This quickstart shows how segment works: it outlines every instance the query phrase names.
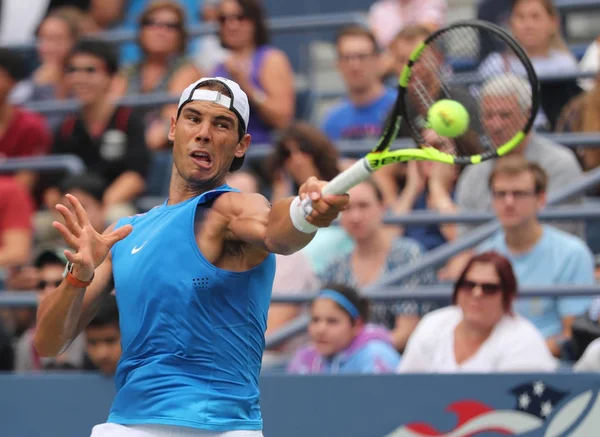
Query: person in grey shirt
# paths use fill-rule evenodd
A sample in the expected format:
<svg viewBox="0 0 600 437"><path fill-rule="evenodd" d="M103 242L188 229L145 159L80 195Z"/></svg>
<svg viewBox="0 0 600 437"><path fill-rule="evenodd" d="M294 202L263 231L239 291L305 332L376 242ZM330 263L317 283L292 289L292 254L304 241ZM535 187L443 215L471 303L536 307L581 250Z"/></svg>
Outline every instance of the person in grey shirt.
<svg viewBox="0 0 600 437"><path fill-rule="evenodd" d="M529 82L510 74L503 74L491 80L489 86L484 86L481 91L482 105L481 117L487 134L494 144L501 145L510 139L524 123L530 110L530 97ZM555 191L568 185L582 176L582 170L574 153L565 147L558 144L531 131L519 146L512 152L524 155L527 160L538 163L548 174L548 191L551 195ZM456 199L459 209L465 212L487 212L492 210L491 197L487 183L494 164L494 161L486 161L480 164L466 167L462 172L457 182L456 191ZM583 222L563 222L555 224L560 229L585 239L584 226ZM471 230L474 226L467 225L459 227L459 235ZM582 199L579 195L563 203L581 203ZM497 81L505 81L500 86Z"/></svg>

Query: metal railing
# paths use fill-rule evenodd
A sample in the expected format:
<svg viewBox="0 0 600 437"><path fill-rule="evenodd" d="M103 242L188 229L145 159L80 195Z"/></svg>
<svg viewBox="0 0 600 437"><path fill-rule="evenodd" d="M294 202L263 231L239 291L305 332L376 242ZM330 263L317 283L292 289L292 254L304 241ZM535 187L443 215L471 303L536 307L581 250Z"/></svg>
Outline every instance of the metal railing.
<svg viewBox="0 0 600 437"><path fill-rule="evenodd" d="M475 229L463 237L427 252L415 263L401 266L388 274L383 278L362 289L363 295L369 298L380 290L399 283L409 277L426 269L439 267L452 257L480 243L497 231L501 227L496 219ZM600 167L584 175L581 179L560 190L549 194L547 205L552 206L583 192L589 188L600 183ZM307 328L309 320L308 316L303 315L281 328L266 339L267 347L274 347L303 331Z"/></svg>
<svg viewBox="0 0 600 437"><path fill-rule="evenodd" d="M23 170L48 171L63 170L72 175L84 173L86 169L85 163L77 155L53 155L18 158L11 158L0 160L0 173L14 172Z"/></svg>
<svg viewBox="0 0 600 437"><path fill-rule="evenodd" d="M557 9L562 13L578 12L589 11L596 11L600 12L600 0L554 0L554 4Z"/></svg>

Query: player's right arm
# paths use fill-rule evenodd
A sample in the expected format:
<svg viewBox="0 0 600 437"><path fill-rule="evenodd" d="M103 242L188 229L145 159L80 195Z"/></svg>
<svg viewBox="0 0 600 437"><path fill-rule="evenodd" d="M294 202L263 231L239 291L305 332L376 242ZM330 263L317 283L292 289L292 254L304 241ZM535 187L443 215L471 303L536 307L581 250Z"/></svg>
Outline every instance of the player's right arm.
<svg viewBox="0 0 600 437"><path fill-rule="evenodd" d="M85 327L95 315L106 293L110 292L110 285L112 281L112 264L109 251L113 245L127 236L133 230L129 224L114 231L114 224L101 234L95 231L91 225L84 209L74 196L66 195L76 214L63 205L57 205L57 210L64 216L65 224L54 222L54 226L63 236L69 245L76 252L65 251L65 256L73 264L72 275L80 281L87 282L94 278L88 287L76 286L65 280L54 290L45 297L38 307L34 344L37 351L41 356L55 356L62 352Z"/></svg>

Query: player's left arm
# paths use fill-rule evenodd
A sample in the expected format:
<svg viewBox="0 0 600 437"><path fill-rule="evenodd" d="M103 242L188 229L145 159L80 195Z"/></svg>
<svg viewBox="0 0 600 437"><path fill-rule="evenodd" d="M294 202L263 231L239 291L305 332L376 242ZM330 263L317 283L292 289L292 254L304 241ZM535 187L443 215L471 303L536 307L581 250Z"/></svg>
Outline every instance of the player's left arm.
<svg viewBox="0 0 600 437"><path fill-rule="evenodd" d="M265 197L259 194L253 193L231 193L232 195L224 196L225 205L219 205L219 209L225 209L227 218L227 230L230 238L244 241L269 252L283 254L291 254L301 249L309 243L316 233L301 231L295 226L290 213L293 198L287 198L276 202L271 206ZM318 228L328 227L348 203L348 195L331 195L323 196L320 191L327 183L311 177L299 189L300 200L310 195L313 211L305 220L310 224Z"/></svg>

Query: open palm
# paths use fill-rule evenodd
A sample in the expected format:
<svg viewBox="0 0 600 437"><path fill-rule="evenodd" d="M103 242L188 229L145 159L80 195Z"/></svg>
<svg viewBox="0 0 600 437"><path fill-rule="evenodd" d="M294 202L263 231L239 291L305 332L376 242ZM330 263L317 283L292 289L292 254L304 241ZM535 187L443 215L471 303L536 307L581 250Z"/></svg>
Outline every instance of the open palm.
<svg viewBox="0 0 600 437"><path fill-rule="evenodd" d="M53 226L60 232L67 243L74 251L66 250L64 252L67 259L78 267L79 273L85 277L77 279L86 280L92 277L94 271L104 260L107 256L112 246L117 242L125 238L132 230L131 224L124 226L114 231L102 234L97 232L91 225L85 210L75 196L68 194L66 196L75 214L65 205L59 204L55 207L63 217L66 223L54 222Z"/></svg>

